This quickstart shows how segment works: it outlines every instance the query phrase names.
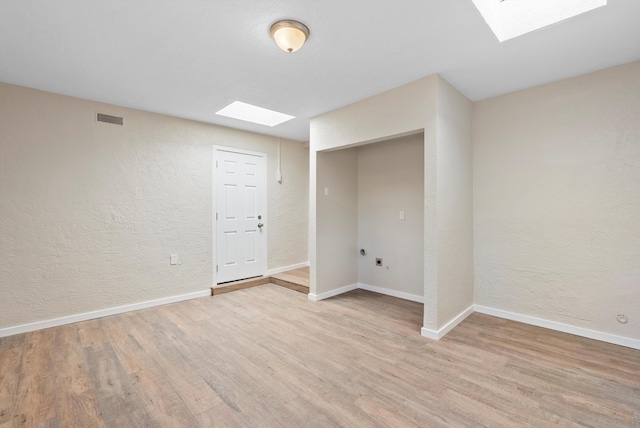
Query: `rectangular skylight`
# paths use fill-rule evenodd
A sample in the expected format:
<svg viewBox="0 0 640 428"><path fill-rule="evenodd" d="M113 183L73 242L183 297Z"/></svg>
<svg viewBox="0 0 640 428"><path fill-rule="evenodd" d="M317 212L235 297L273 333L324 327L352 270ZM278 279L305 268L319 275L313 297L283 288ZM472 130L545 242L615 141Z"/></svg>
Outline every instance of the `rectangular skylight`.
<svg viewBox="0 0 640 428"><path fill-rule="evenodd" d="M528 33L573 17L591 10L607 5L607 0L472 0L500 42Z"/></svg>
<svg viewBox="0 0 640 428"><path fill-rule="evenodd" d="M237 101L235 101L214 114L272 127L278 125L296 117L281 113L249 104Z"/></svg>

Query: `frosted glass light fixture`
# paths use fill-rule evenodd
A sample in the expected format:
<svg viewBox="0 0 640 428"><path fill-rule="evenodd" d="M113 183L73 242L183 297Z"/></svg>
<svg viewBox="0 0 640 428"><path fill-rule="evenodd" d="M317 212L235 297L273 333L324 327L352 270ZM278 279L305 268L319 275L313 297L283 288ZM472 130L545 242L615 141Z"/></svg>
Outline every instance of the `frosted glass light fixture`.
<svg viewBox="0 0 640 428"><path fill-rule="evenodd" d="M270 32L276 43L283 51L291 53L300 49L309 36L309 29L303 24L297 21L291 20L282 20L275 23L271 26Z"/></svg>

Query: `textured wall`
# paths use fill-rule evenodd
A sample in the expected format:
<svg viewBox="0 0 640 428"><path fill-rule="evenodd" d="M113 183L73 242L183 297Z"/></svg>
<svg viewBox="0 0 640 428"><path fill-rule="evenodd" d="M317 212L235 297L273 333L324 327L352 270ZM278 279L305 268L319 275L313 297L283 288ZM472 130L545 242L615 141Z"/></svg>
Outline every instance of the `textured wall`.
<svg viewBox="0 0 640 428"><path fill-rule="evenodd" d="M268 235L268 269L274 269L308 261L309 179L309 145L282 139L281 144L281 162L282 184L277 183L275 170L277 153L273 153L274 145L270 144L269 164L267 173L268 193L269 230Z"/></svg>
<svg viewBox="0 0 640 428"><path fill-rule="evenodd" d="M636 339L640 338L640 62L626 65L475 103L473 109L474 174L475 300L477 304ZM629 324L623 325L616 322L616 315L622 313L629 317Z"/></svg>
<svg viewBox="0 0 640 428"><path fill-rule="evenodd" d="M437 187L438 255L438 327L440 328L471 306L474 298L473 247L473 202L471 122L471 102L442 78L439 78L437 92L437 165L438 170Z"/></svg>
<svg viewBox="0 0 640 428"><path fill-rule="evenodd" d="M424 219L424 160L423 155L424 137L422 133L400 139L366 145L358 147L358 246L368 250L367 256L358 256L358 282L420 297L424 296L424 277L423 273L424 261L423 249L424 235L423 227ZM378 257L383 258L384 267L377 267L374 260ZM399 220L399 211L405 211L405 220Z"/></svg>
<svg viewBox="0 0 640 428"><path fill-rule="evenodd" d="M307 261L308 149L301 143L282 141L283 184L275 182L277 139L260 135L62 96L0 83L0 323L0 328L202 290L212 285L212 145L237 147L267 153L269 235L267 264L270 269ZM124 127L95 122L97 111L126 117ZM181 265L169 266L169 256L172 252L179 255Z"/></svg>

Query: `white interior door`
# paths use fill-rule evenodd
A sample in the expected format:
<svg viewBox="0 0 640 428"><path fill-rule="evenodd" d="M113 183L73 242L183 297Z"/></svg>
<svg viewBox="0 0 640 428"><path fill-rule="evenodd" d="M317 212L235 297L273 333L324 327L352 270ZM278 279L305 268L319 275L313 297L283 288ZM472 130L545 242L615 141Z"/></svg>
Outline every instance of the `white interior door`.
<svg viewBox="0 0 640 428"><path fill-rule="evenodd" d="M264 275L266 271L266 182L266 154L216 147L214 151L214 195L215 249L214 262L216 266L216 283L221 283Z"/></svg>

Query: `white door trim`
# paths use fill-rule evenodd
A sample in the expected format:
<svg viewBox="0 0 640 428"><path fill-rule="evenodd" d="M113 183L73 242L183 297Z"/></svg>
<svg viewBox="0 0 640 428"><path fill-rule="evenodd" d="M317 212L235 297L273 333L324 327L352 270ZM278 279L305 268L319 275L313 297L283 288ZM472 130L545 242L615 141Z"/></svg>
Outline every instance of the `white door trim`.
<svg viewBox="0 0 640 428"><path fill-rule="evenodd" d="M268 209L267 204L268 199L267 195L268 191L268 187L266 179L267 162L268 158L266 153L217 145L213 145L212 166L212 234L213 274L213 286L217 285L217 266L218 262L217 251L217 226L216 215L217 211L216 178L216 162L219 157L218 152L228 152L248 155L260 157L264 159L264 169L259 174L259 178L264 185L264 191L261 199L266 210ZM262 275L266 275L267 269L266 256L267 258L268 232L268 225L265 221L265 227L263 228L264 240L263 258L264 262ZM265 213L266 220L268 221L268 215Z"/></svg>

